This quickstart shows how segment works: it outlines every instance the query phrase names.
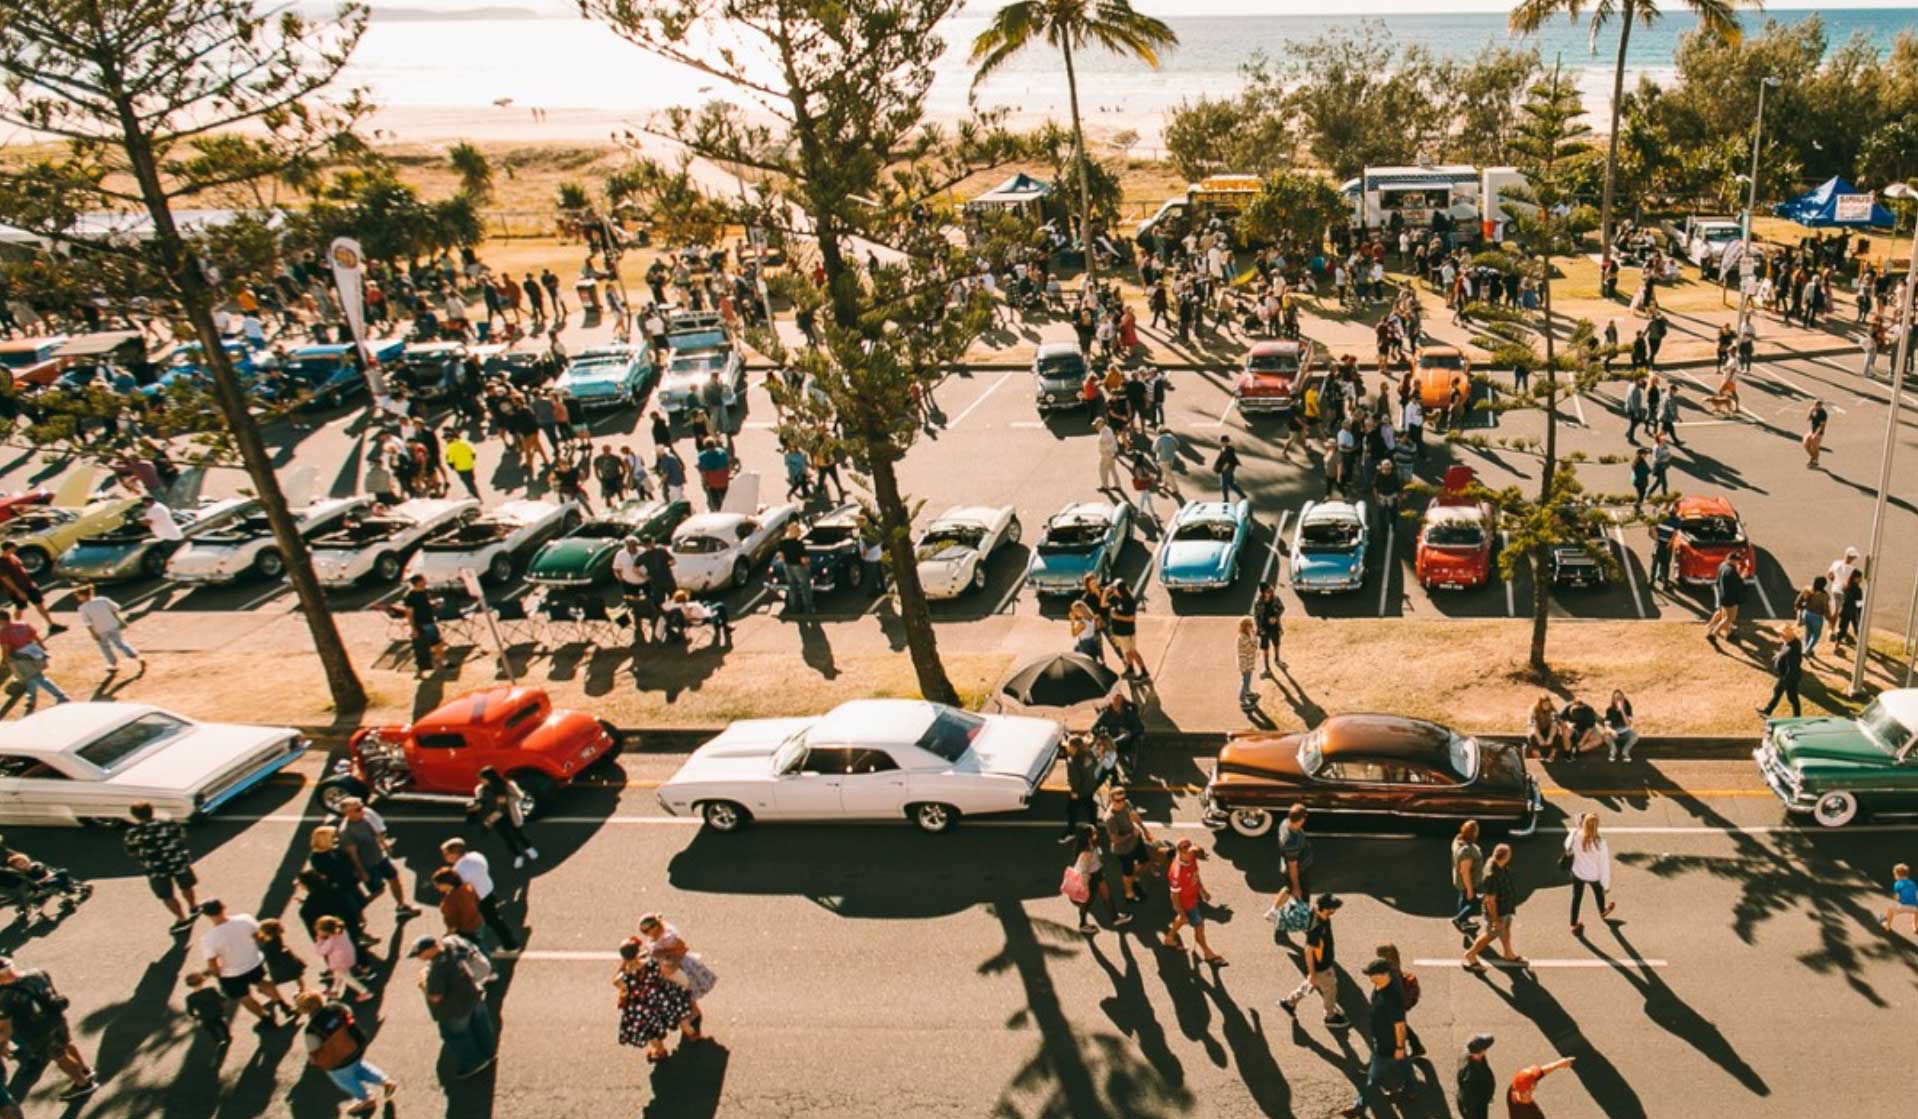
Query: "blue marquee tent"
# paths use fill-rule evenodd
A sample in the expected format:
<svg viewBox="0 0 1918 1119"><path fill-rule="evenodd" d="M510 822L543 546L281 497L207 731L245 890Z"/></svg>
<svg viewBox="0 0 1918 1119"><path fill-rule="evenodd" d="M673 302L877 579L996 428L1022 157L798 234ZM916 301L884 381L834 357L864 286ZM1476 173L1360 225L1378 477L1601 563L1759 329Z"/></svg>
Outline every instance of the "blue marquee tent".
<svg viewBox="0 0 1918 1119"><path fill-rule="evenodd" d="M1774 207L1775 215L1808 227L1840 227L1893 226L1895 216L1886 208L1878 204L1873 196L1859 191L1842 178L1834 177L1803 195Z"/></svg>

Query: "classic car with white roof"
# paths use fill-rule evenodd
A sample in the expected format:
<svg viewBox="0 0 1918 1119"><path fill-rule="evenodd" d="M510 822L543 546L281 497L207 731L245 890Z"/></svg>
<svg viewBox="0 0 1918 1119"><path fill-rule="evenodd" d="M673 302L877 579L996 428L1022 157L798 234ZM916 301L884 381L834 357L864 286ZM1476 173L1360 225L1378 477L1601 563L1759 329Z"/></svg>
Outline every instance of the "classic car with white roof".
<svg viewBox="0 0 1918 1119"><path fill-rule="evenodd" d="M163 577L171 556L188 541L207 532L217 530L260 508L258 500L250 498L203 499L181 509L157 502L149 504L142 514L128 518L121 525L104 533L83 538L56 563L57 575L78 582L111 582L143 577Z"/></svg>
<svg viewBox="0 0 1918 1119"><path fill-rule="evenodd" d="M1168 590L1176 592L1218 590L1237 582L1251 519L1249 501L1241 500L1233 504L1192 500L1183 505L1166 529L1157 557L1159 582Z"/></svg>
<svg viewBox="0 0 1918 1119"><path fill-rule="evenodd" d="M766 507L756 505L759 488L757 474L743 474L735 478L720 511L691 515L674 529L669 546L676 585L692 594L745 585L753 569L772 553L785 529L799 516L799 506L790 502Z"/></svg>
<svg viewBox="0 0 1918 1119"><path fill-rule="evenodd" d="M310 744L293 728L199 722L146 704L111 702L63 703L0 726L0 824L63 826L125 822L132 803L150 802L160 817L187 821L210 813L295 760Z"/></svg>
<svg viewBox="0 0 1918 1119"><path fill-rule="evenodd" d="M1017 544L1023 532L1013 505L994 507L953 507L929 524L915 546L918 575L927 599L952 599L970 591L982 590L987 584L986 563L1000 547Z"/></svg>
<svg viewBox="0 0 1918 1119"><path fill-rule="evenodd" d="M698 816L715 832L732 832L755 820L835 821L908 819L926 832L946 832L964 816L1018 811L1025 807L1053 766L1064 735L1060 723L1031 717L979 714L921 700L872 699L849 701L820 717L740 720L700 747L657 792L662 808L675 815Z"/></svg>
<svg viewBox="0 0 1918 1119"><path fill-rule="evenodd" d="M670 415L681 414L698 405L705 386L716 372L719 376L720 384L738 399L743 399L746 392L746 375L742 356L716 315L709 321L688 317L683 322L670 328L667 337L667 358L656 392L658 405Z"/></svg>
<svg viewBox="0 0 1918 1119"><path fill-rule="evenodd" d="M1070 504L1047 520L1028 564L1027 581L1041 596L1075 594L1083 590L1084 577L1091 575L1103 582L1110 577L1132 529L1132 507L1124 502L1079 502Z"/></svg>
<svg viewBox="0 0 1918 1119"><path fill-rule="evenodd" d="M348 587L371 577L387 583L401 578L408 557L419 544L445 526L478 516L479 502L473 499L417 498L365 513L346 516L332 529L310 540L315 577L325 587Z"/></svg>
<svg viewBox="0 0 1918 1119"><path fill-rule="evenodd" d="M274 580L284 575L286 562L274 537L266 513L257 506L235 520L191 537L168 559L166 573L174 581L191 584L228 584L251 575ZM348 516L366 516L375 499L367 495L309 500L315 471L304 465L293 470L282 483L282 492L291 507L290 512L303 539L309 542L339 526Z"/></svg>
<svg viewBox="0 0 1918 1119"><path fill-rule="evenodd" d="M620 344L611 346L590 348L574 356L555 382L555 388L573 403L588 409L600 407L630 407L642 402L647 394L654 369L650 347Z"/></svg>
<svg viewBox="0 0 1918 1119"><path fill-rule="evenodd" d="M578 525L582 514L578 502L535 499L511 500L473 519L447 523L424 541L405 567L405 577L424 576L430 589L452 588L461 585L460 573L464 568L497 585L511 580L519 555Z"/></svg>
<svg viewBox="0 0 1918 1119"><path fill-rule="evenodd" d="M1825 828L1842 827L1867 817L1918 816L1918 688L1883 691L1854 718L1837 715L1767 719L1761 744L1753 753L1762 776L1790 814L1807 817Z"/></svg>
<svg viewBox="0 0 1918 1119"><path fill-rule="evenodd" d="M1364 582L1366 553L1370 544L1367 505L1340 501L1307 502L1303 508L1296 526L1289 554L1291 584L1298 593L1333 593L1358 589Z"/></svg>
<svg viewBox="0 0 1918 1119"><path fill-rule="evenodd" d="M451 396L459 392L461 371L468 354L467 346L455 340L408 343L388 372L389 383L406 388L418 400L435 400Z"/></svg>

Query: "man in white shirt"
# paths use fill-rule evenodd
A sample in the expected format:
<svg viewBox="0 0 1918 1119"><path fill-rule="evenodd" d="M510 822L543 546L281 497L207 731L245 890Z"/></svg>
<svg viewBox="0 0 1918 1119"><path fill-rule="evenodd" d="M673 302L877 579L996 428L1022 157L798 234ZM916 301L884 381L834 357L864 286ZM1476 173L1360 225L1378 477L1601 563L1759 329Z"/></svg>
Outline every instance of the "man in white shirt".
<svg viewBox="0 0 1918 1119"><path fill-rule="evenodd" d="M277 1005L277 993L266 977L264 957L255 939L259 924L251 914L227 914L223 902L218 899L209 899L200 906L201 913L209 918L213 926L202 936L201 945L208 975L215 977L223 994L230 999L236 999L266 1025L277 1025L272 1009L262 1005L253 995L258 992Z"/></svg>
<svg viewBox="0 0 1918 1119"><path fill-rule="evenodd" d="M494 955L498 957L516 957L522 951L519 941L500 913L488 861L483 855L468 848L464 840L452 837L441 844L443 858L467 885L471 885L478 898L478 907L482 918L503 946Z"/></svg>
<svg viewBox="0 0 1918 1119"><path fill-rule="evenodd" d="M1860 555L1857 547L1848 547L1842 558L1834 561L1828 570L1828 586L1835 601L1842 599L1844 589L1848 583L1852 572L1857 568Z"/></svg>
<svg viewBox="0 0 1918 1119"><path fill-rule="evenodd" d="M169 507L157 499L150 499L143 513L143 517L149 529L157 539L167 541L179 541L184 539L184 534L177 524Z"/></svg>
<svg viewBox="0 0 1918 1119"><path fill-rule="evenodd" d="M129 658L143 674L145 667L142 655L126 641L123 631L124 621L119 605L112 599L97 595L92 584L83 584L77 590L75 596L79 604L77 612L102 653L109 676L118 671L116 650Z"/></svg>

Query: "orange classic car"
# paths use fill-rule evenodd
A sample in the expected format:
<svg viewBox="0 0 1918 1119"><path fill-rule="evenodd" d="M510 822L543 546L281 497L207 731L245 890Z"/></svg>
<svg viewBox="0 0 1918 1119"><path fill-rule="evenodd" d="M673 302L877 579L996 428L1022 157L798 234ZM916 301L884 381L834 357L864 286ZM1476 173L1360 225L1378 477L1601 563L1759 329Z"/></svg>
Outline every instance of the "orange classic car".
<svg viewBox="0 0 1918 1119"><path fill-rule="evenodd" d="M1681 582L1700 585L1713 583L1719 566L1729 557L1740 575L1748 580L1754 577L1756 555L1735 509L1727 499L1717 496L1686 496L1677 501L1674 510L1679 523L1672 545L1675 574Z"/></svg>

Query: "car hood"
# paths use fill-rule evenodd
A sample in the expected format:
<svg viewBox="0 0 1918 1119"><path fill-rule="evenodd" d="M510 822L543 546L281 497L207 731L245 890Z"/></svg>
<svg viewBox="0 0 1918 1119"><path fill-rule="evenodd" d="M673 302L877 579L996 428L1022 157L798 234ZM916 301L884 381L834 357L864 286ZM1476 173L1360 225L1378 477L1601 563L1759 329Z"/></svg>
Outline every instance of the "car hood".
<svg viewBox="0 0 1918 1119"><path fill-rule="evenodd" d="M1773 725L1772 740L1777 747L1782 760L1791 765L1812 765L1824 767L1835 765L1882 767L1892 764L1892 759L1850 719L1835 717L1818 717L1799 720L1785 720Z"/></svg>
<svg viewBox="0 0 1918 1119"><path fill-rule="evenodd" d="M1227 544L1219 541L1172 541L1165 545L1161 554L1162 571L1174 575L1211 575L1219 573L1224 568L1228 552Z"/></svg>
<svg viewBox="0 0 1918 1119"><path fill-rule="evenodd" d="M1035 550L1031 563L1030 580L1039 583L1080 583L1084 575L1095 570L1102 559L1106 548L1102 545L1086 551L1047 553L1042 550Z"/></svg>
<svg viewBox="0 0 1918 1119"><path fill-rule="evenodd" d="M976 765L978 772L1018 777L1034 787L1049 772L1055 759L1063 733L1059 724L1050 720L1025 717L1004 716L990 720L985 729L973 742L967 755L963 756L958 768L965 769Z"/></svg>
<svg viewBox="0 0 1918 1119"><path fill-rule="evenodd" d="M194 726L187 734L169 741L108 777L110 784L159 789L189 790L204 786L296 734L292 729L232 724L201 723Z"/></svg>
<svg viewBox="0 0 1918 1119"><path fill-rule="evenodd" d="M809 718L739 720L697 749L671 778L669 785L718 781L762 780L771 779L771 758L781 745L796 732L812 724L816 720Z"/></svg>
<svg viewBox="0 0 1918 1119"><path fill-rule="evenodd" d="M57 564L59 568L78 571L117 567L133 560L158 541L152 538L128 541L80 542L63 555Z"/></svg>
<svg viewBox="0 0 1918 1119"><path fill-rule="evenodd" d="M1358 568L1359 558L1356 553L1338 552L1318 552L1314 553L1301 553L1295 557L1292 567L1294 581L1322 578L1347 578Z"/></svg>
<svg viewBox="0 0 1918 1119"><path fill-rule="evenodd" d="M594 366L583 369L570 369L559 378L559 385L563 388L589 388L614 389L623 384L628 377L625 369L615 366Z"/></svg>
<svg viewBox="0 0 1918 1119"><path fill-rule="evenodd" d="M575 538L556 541L549 544L540 551L531 567L531 572L537 574L570 574L583 573L619 544L618 540L586 539Z"/></svg>

